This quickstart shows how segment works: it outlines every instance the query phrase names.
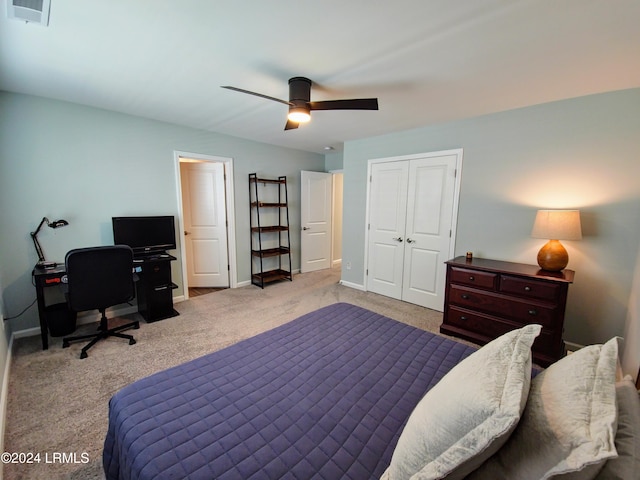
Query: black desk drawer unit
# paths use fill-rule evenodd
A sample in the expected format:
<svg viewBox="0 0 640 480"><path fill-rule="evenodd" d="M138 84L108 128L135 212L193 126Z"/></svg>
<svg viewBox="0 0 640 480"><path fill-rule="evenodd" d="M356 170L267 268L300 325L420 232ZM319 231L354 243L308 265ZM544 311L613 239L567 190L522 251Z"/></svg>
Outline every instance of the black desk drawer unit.
<svg viewBox="0 0 640 480"><path fill-rule="evenodd" d="M179 315L179 314L173 307L173 290L178 286L171 281L171 266L170 262L176 258L172 256L165 255L148 258L144 258L142 262L136 263L142 268L138 274L140 279L136 283L136 291L138 307L139 312L147 322L151 322Z"/></svg>
<svg viewBox="0 0 640 480"><path fill-rule="evenodd" d="M574 272L566 269L560 272L549 272L541 270L536 266L478 258L468 260L464 257L458 257L447 262L447 275L444 317L440 332L466 339L482 345L511 330L533 323L541 324L544 328L532 348L534 361L545 367L565 355L565 349L562 337L568 285L573 282Z"/></svg>

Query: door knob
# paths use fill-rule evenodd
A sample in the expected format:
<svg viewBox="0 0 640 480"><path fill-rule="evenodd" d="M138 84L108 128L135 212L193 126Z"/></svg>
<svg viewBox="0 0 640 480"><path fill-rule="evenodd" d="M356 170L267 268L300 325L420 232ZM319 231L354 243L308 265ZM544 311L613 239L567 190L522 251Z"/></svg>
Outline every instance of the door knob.
<svg viewBox="0 0 640 480"><path fill-rule="evenodd" d="M189 235L192 233L188 231L184 231L184 235L187 236L185 235Z"/></svg>
<svg viewBox="0 0 640 480"><path fill-rule="evenodd" d="M403 238L401 237L395 237L392 239L398 242L403 242Z"/></svg>
<svg viewBox="0 0 640 480"><path fill-rule="evenodd" d="M309 230L310 228L311 227L306 227L306 226L301 229L305 230Z"/></svg>
<svg viewBox="0 0 640 480"><path fill-rule="evenodd" d="M416 241L412 239L408 238L407 239L407 243L415 243Z"/></svg>

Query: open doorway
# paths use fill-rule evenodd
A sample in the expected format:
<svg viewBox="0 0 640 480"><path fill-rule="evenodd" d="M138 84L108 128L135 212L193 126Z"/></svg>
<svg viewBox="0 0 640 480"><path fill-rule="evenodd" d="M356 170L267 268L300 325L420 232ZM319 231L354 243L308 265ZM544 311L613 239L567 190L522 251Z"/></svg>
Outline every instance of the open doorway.
<svg viewBox="0 0 640 480"><path fill-rule="evenodd" d="M232 159L184 152L175 152L179 210L179 223L181 234L181 251L183 286L185 298L211 291L237 286L235 244L235 225L233 199L233 184Z"/></svg>
<svg viewBox="0 0 640 480"><path fill-rule="evenodd" d="M340 268L342 263L342 235L343 213L343 173L341 169L340 171L330 171L333 175L333 193L332 197L333 201L332 210L332 252L331 256L333 268Z"/></svg>

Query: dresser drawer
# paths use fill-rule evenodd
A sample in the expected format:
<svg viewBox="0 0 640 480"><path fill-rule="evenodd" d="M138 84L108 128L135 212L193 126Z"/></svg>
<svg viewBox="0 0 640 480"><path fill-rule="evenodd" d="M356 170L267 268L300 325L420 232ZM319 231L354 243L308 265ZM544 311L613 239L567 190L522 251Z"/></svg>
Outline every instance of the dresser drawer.
<svg viewBox="0 0 640 480"><path fill-rule="evenodd" d="M557 312L556 305L546 305L512 297L508 297L501 295L463 287L451 284L449 294L449 304L468 308L471 310L479 310L486 313L493 314L505 319L521 324L538 323L546 327L553 327Z"/></svg>
<svg viewBox="0 0 640 480"><path fill-rule="evenodd" d="M502 319L469 311L451 306L449 310L446 324L463 329L471 334L475 333L477 338L484 338L486 343L508 332L522 327L523 325L506 321ZM543 329L535 341L533 348L537 351L545 353L558 351L559 347L554 344L554 337L552 333ZM538 323L533 320L531 323Z"/></svg>
<svg viewBox="0 0 640 480"><path fill-rule="evenodd" d="M560 292L560 285L548 282L538 280L534 280L506 275L500 275L500 282L499 291L509 294L512 294L527 298L532 298L551 301L556 301Z"/></svg>
<svg viewBox="0 0 640 480"><path fill-rule="evenodd" d="M492 290L496 290L498 274L462 268L452 267L450 270L450 281L454 283Z"/></svg>

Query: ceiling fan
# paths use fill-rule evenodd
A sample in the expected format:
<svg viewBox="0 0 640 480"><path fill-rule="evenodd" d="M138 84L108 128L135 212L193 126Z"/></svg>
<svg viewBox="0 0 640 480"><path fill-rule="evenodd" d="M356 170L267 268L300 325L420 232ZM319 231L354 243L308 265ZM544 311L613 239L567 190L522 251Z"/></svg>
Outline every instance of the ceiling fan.
<svg viewBox="0 0 640 480"><path fill-rule="evenodd" d="M314 110L378 110L378 98L352 99L319 101L315 102L310 102L310 93L312 81L305 77L294 77L289 79L289 101L282 100L277 98L231 86L221 86L224 88L264 98L288 105L289 107L288 119L286 124L284 130L297 129L300 123L304 123L310 121L310 112Z"/></svg>

